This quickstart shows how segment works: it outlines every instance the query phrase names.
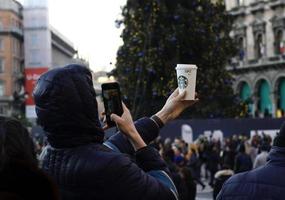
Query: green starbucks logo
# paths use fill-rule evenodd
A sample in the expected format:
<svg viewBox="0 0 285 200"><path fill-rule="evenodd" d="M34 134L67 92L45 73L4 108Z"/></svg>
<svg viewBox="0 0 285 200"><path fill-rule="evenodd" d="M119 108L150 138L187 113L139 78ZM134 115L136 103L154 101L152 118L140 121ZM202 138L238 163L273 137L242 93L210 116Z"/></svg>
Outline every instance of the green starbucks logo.
<svg viewBox="0 0 285 200"><path fill-rule="evenodd" d="M178 85L179 89L185 89L188 85L188 79L184 76L182 75L178 77Z"/></svg>

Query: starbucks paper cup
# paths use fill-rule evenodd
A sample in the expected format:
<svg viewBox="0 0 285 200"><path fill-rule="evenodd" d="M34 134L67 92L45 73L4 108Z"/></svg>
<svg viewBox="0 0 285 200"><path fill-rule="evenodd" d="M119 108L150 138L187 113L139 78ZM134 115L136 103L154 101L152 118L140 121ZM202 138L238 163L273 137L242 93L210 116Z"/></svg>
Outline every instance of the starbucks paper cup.
<svg viewBox="0 0 285 200"><path fill-rule="evenodd" d="M196 82L197 69L198 69L196 65L188 64L177 64L176 70L177 72L177 77L179 92L179 94L186 90L186 94L184 100L195 100L195 96Z"/></svg>

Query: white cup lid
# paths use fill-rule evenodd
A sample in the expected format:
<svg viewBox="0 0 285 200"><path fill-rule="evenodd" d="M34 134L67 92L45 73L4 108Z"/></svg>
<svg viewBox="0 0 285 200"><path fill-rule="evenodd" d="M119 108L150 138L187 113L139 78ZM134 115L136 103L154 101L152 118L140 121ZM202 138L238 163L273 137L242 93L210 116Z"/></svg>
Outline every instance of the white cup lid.
<svg viewBox="0 0 285 200"><path fill-rule="evenodd" d="M198 67L196 65L192 64L177 64L176 70L189 69L197 69Z"/></svg>

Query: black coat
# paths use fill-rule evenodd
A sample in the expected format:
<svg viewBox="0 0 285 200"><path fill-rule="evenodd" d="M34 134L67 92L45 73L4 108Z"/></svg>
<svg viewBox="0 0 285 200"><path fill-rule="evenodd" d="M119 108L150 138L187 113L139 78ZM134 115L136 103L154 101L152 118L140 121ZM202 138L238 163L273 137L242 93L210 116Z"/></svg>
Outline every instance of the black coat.
<svg viewBox="0 0 285 200"><path fill-rule="evenodd" d="M177 193L174 185L168 174L168 170L165 163L156 150L148 146L135 152L128 140L120 133L116 134L103 144L104 133L101 128L98 118L96 96L93 86L89 70L81 66L75 65L71 65L66 67L50 71L43 75L39 80L35 89L34 93L36 105L36 110L40 123L46 132L47 137L50 144L46 149L43 161L43 170L51 176L57 183L63 200L85 200L104 199L108 200L117 199L131 200L136 199L176 199ZM145 118L136 122L136 128L146 143L148 143L158 135L159 130L156 124L150 119Z"/></svg>
<svg viewBox="0 0 285 200"><path fill-rule="evenodd" d="M34 165L24 161L12 160L6 164L5 168L0 171L0 199L3 200L9 199L14 200L18 199L25 200L25 199L34 200L42 199L43 200L59 200L59 195L56 186L49 177L48 177Z"/></svg>
<svg viewBox="0 0 285 200"><path fill-rule="evenodd" d="M226 170L221 170L216 173L215 176L214 182L213 195L213 199L215 200L217 196L222 188L223 184L235 173L233 171L228 169L229 170L224 169Z"/></svg>

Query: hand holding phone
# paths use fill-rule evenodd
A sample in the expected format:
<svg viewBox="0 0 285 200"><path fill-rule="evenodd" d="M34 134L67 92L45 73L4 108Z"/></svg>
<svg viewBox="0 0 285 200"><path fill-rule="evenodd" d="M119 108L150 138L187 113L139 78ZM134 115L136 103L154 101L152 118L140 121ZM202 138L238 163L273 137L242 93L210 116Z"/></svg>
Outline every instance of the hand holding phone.
<svg viewBox="0 0 285 200"><path fill-rule="evenodd" d="M116 123L118 128L121 132L123 134L126 136L136 151L146 146L146 145L143 139L142 139L135 126L130 112L128 108L126 107L124 103L122 103L123 107L123 115L121 116L114 114L111 115L111 119Z"/></svg>
<svg viewBox="0 0 285 200"><path fill-rule="evenodd" d="M117 82L113 82L111 83L106 83L102 84L102 95L105 109L106 121L108 126L111 127L115 126L116 124L111 119L111 114L115 114L119 116L120 116L123 114L123 110L121 98L120 87L118 83Z"/></svg>

